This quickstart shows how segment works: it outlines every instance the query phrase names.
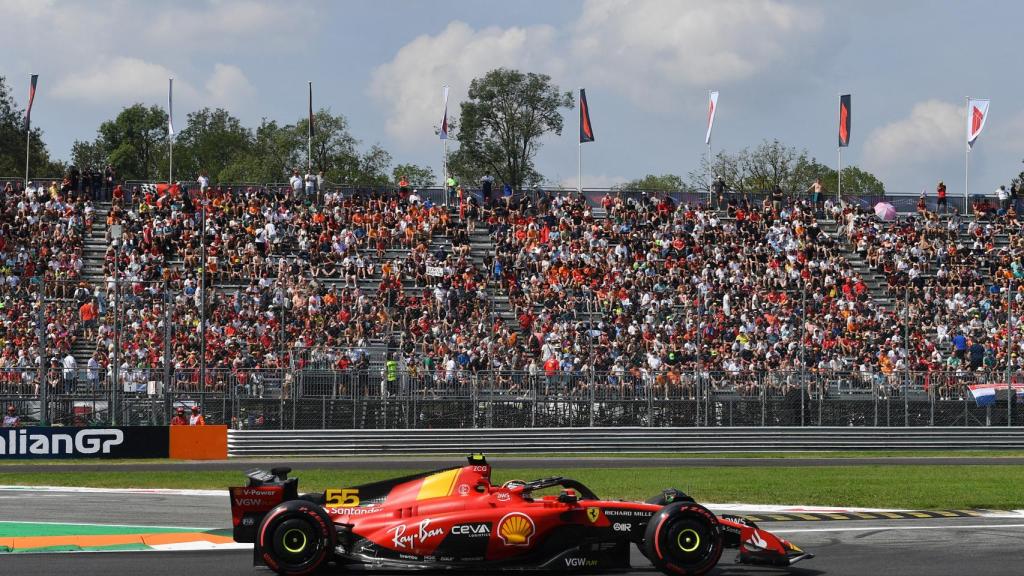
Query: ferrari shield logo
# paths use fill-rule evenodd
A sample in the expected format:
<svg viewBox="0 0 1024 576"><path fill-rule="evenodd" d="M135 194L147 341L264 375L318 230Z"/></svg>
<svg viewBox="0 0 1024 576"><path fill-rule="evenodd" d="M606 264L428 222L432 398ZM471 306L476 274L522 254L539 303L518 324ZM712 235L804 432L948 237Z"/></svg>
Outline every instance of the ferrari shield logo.
<svg viewBox="0 0 1024 576"><path fill-rule="evenodd" d="M587 517L591 523L596 523L600 515L600 509L596 507L588 507L587 510Z"/></svg>

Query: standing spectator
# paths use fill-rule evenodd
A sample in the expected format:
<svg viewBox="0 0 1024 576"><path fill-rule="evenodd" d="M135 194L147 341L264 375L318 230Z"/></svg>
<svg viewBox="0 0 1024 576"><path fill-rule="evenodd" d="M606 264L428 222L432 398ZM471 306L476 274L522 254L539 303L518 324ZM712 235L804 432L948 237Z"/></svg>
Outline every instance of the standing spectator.
<svg viewBox="0 0 1024 576"><path fill-rule="evenodd" d="M716 209L722 209L725 203L724 195L726 186L724 180L721 175L716 175L711 187L716 203Z"/></svg>
<svg viewBox="0 0 1024 576"><path fill-rule="evenodd" d="M995 192L996 196L998 200L999 204L1000 215L1004 215L1009 208L1010 200L1010 195L1006 189L1005 185L1000 185Z"/></svg>
<svg viewBox="0 0 1024 576"><path fill-rule="evenodd" d="M191 415L189 421L189 426L203 426L206 424L203 416L201 413L199 404L194 404L191 409Z"/></svg>
<svg viewBox="0 0 1024 576"><path fill-rule="evenodd" d="M176 414L171 420L170 425L175 426L181 426L190 424L185 417L185 413L184 408L179 406L176 410Z"/></svg>
<svg viewBox="0 0 1024 576"><path fill-rule="evenodd" d="M77 370L77 362L73 355L69 351L62 361L63 375L63 393L69 393L74 392L76 386Z"/></svg>
<svg viewBox="0 0 1024 576"><path fill-rule="evenodd" d="M201 193L205 193L210 187L209 178L206 171L202 170L197 180Z"/></svg>
<svg viewBox="0 0 1024 576"><path fill-rule="evenodd" d="M947 193L946 186L941 179L938 183L936 190L937 196L937 213L941 207L942 214L946 213L947 203Z"/></svg>
<svg viewBox="0 0 1024 576"><path fill-rule="evenodd" d="M808 190L810 191L812 204L816 210L820 209L822 205L825 189L820 179L817 177Z"/></svg>
<svg viewBox="0 0 1024 576"><path fill-rule="evenodd" d="M449 205L453 204L455 200L456 186L457 188L458 183L453 174L450 174L446 182L446 187L447 193L446 197Z"/></svg>
<svg viewBox="0 0 1024 576"><path fill-rule="evenodd" d="M2 425L3 428L15 428L20 426L20 419L17 415L16 408L13 404L7 405L7 411L3 418Z"/></svg>
<svg viewBox="0 0 1024 576"><path fill-rule="evenodd" d="M86 339L91 340L94 338L97 319L97 306L94 299L90 298L79 308L80 318L84 328L83 332Z"/></svg>
<svg viewBox="0 0 1024 576"><path fill-rule="evenodd" d="M323 170L319 170L317 174L316 179L316 189L318 193L323 191L324 188L325 178Z"/></svg>
<svg viewBox="0 0 1024 576"><path fill-rule="evenodd" d="M773 208L777 217L780 212L781 213L784 196L781 186L776 185L771 192L771 200Z"/></svg>
<svg viewBox="0 0 1024 576"><path fill-rule="evenodd" d="M293 173L289 181L292 192L293 199L297 200L301 199L303 187L303 180L299 173L299 169L293 169Z"/></svg>
<svg viewBox="0 0 1024 576"><path fill-rule="evenodd" d="M494 178L488 174L481 179L481 183L483 204L485 208L490 206L491 196L493 190Z"/></svg>
<svg viewBox="0 0 1024 576"><path fill-rule="evenodd" d="M304 179L306 198L312 199L317 197L317 177L313 173L311 168L306 174Z"/></svg>
<svg viewBox="0 0 1024 576"><path fill-rule="evenodd" d="M90 357L87 364L87 378L89 383L90 391L94 392L98 389L99 383L99 370L100 368L95 351Z"/></svg>
<svg viewBox="0 0 1024 576"><path fill-rule="evenodd" d="M116 179L116 171L112 165L108 164L105 168L104 173L104 187L102 200L108 200L115 185Z"/></svg>
<svg viewBox="0 0 1024 576"><path fill-rule="evenodd" d="M404 198L408 195L409 191L409 182L405 174L400 176L398 184L400 196Z"/></svg>

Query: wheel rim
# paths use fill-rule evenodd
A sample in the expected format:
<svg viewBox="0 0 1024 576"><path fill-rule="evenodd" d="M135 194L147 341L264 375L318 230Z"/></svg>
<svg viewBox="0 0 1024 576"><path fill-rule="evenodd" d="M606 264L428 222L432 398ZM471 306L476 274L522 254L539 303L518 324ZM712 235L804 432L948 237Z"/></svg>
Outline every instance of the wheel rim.
<svg viewBox="0 0 1024 576"><path fill-rule="evenodd" d="M683 519L668 527L663 542L666 548L667 555L674 563L689 567L701 565L715 554L716 548L715 541L710 527L699 521L687 519Z"/></svg>
<svg viewBox="0 0 1024 576"><path fill-rule="evenodd" d="M699 534L691 528L687 528L677 533L677 545L684 553L693 553L700 545L701 539Z"/></svg>
<svg viewBox="0 0 1024 576"><path fill-rule="evenodd" d="M286 551L292 554L299 554L304 550L308 542L308 539L305 533L298 529L293 528L286 531L282 539L283 546Z"/></svg>
<svg viewBox="0 0 1024 576"><path fill-rule="evenodd" d="M282 522L274 529L272 547L275 555L282 566L287 566L291 569L301 568L316 560L321 551L321 546L317 545L317 535L313 526L303 518L290 518Z"/></svg>

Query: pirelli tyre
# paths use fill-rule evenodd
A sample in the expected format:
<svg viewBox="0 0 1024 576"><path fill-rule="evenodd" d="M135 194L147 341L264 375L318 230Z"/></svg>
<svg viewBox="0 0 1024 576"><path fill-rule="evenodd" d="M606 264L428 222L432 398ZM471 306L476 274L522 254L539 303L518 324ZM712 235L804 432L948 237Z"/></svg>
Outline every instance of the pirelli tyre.
<svg viewBox="0 0 1024 576"><path fill-rule="evenodd" d="M718 562L722 554L724 544L718 520L710 510L694 502L675 502L665 506L650 519L645 532L644 553L658 569L667 574L683 576L696 576L708 573Z"/></svg>
<svg viewBox="0 0 1024 576"><path fill-rule="evenodd" d="M336 542L336 534L332 522L321 506L306 500L293 500L281 504L270 510L266 515L258 528L255 546L255 554L258 559L279 574L287 576L301 576L314 573L329 559Z"/></svg>

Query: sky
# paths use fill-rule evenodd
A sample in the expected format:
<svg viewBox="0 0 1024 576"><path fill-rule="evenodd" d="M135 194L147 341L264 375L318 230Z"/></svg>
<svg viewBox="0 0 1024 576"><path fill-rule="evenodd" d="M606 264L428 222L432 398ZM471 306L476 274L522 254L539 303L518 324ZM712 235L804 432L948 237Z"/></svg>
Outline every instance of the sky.
<svg viewBox="0 0 1024 576"><path fill-rule="evenodd" d="M545 73L564 91L585 87L596 141L583 146L583 186L604 187L649 174L689 174L705 152L707 90L719 90L720 96L712 149L734 152L773 139L806 150L821 162L835 167L839 93L852 93L851 144L843 152L843 165L855 164L879 176L889 192L918 193L944 179L951 194L963 194L965 171L965 96L991 99L988 123L970 155L970 190L989 193L1024 169L1024 82L1018 38L1024 3L1009 1L963 2L916 1L809 2L792 0L574 0L294 1L227 0L127 1L0 0L0 21L6 22L0 68L21 106L26 105L29 74L41 75L32 117L55 157L68 160L74 140L93 140L98 125L132 103L166 105L167 78L175 77L175 125L183 126L186 113L204 107L224 107L253 127L263 118L292 123L305 115L308 80L314 82L314 105L348 117L353 134L366 146L379 142L397 161L428 165L441 172L442 146L433 129L441 123L443 83L451 86L451 109L456 112L470 81L499 66ZM535 161L549 182L576 186L577 112L566 109L564 133L546 137Z"/></svg>

